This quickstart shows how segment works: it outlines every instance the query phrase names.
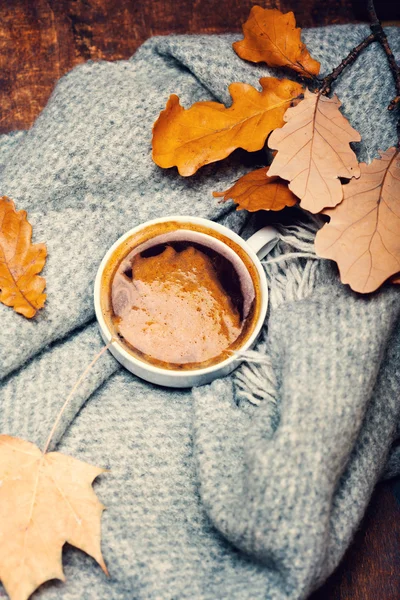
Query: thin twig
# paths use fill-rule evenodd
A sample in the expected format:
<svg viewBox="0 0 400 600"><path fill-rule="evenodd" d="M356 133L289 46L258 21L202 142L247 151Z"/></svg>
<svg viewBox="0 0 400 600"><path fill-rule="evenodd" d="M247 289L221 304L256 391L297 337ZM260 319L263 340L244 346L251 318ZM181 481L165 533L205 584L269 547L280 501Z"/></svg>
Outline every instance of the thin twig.
<svg viewBox="0 0 400 600"><path fill-rule="evenodd" d="M345 68L353 64L356 60L362 51L375 41L376 41L376 37L375 33L371 33L368 37L363 40L359 45L352 49L346 58L328 75L322 80L322 84L320 89L320 93L324 95L328 95L330 93L332 84L341 74Z"/></svg>
<svg viewBox="0 0 400 600"><path fill-rule="evenodd" d="M379 43L383 49L387 57L390 69L395 83L396 97L392 99L387 109L392 111L400 107L400 65L397 63L382 25L377 16L374 4L374 0L367 0L367 8L371 23L370 26L371 34L362 41L359 45L352 49L346 58L328 75L320 82L319 94L328 95L331 91L332 83L337 79L346 68L354 63L362 51L375 41ZM397 124L398 144L400 148L400 116Z"/></svg>
<svg viewBox="0 0 400 600"><path fill-rule="evenodd" d="M371 30L375 35L377 40L381 45L387 56L388 62L394 79L397 97L391 101L391 106L389 106L389 110L393 110L400 101L400 66L396 61L393 53L389 44L387 36L377 16L374 5L373 0L368 0L368 10L370 18L372 22L370 26Z"/></svg>
<svg viewBox="0 0 400 600"><path fill-rule="evenodd" d="M367 0L367 9L368 13L371 23L379 23L379 21L375 8L373 0Z"/></svg>
<svg viewBox="0 0 400 600"><path fill-rule="evenodd" d="M53 436L58 426L62 416L69 402L78 388L81 383L91 369L99 359L108 349L114 341L113 337L110 342L105 346L101 350L94 358L81 375L73 387L62 407L56 419L48 438L43 451L43 455L47 452Z"/></svg>
<svg viewBox="0 0 400 600"><path fill-rule="evenodd" d="M370 27L384 51L387 57L390 69L394 80L396 92L396 97L392 99L387 109L391 111L400 107L400 65L397 63L389 43L387 36L377 15L373 0L367 0L367 7L371 23ZM400 117L397 125L398 141L400 147Z"/></svg>

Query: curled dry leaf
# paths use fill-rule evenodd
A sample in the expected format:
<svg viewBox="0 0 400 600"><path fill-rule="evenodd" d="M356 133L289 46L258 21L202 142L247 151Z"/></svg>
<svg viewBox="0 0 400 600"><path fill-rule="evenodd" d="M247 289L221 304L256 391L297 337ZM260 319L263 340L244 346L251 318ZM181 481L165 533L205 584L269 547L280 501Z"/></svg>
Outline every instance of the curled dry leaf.
<svg viewBox="0 0 400 600"><path fill-rule="evenodd" d="M233 48L240 57L251 62L263 62L272 67L287 67L299 73L304 77L310 78L318 74L320 69L320 63L312 58L301 39L301 29L296 27L296 23L293 11L285 14L276 9L265 9L259 6L254 6L251 10L249 18L243 26L244 39L234 43Z"/></svg>
<svg viewBox="0 0 400 600"><path fill-rule="evenodd" d="M359 177L360 171L356 157L349 144L361 140L360 134L352 128L346 118L338 111L341 104L337 96L330 98L306 90L305 97L297 106L288 109L284 117L286 124L280 129L276 129L271 135L268 142L269 147L278 151L271 165L269 174L280 177L289 181L289 187L301 200L301 207L316 214L326 207L333 207L340 203L343 197L342 187L339 178Z"/></svg>
<svg viewBox="0 0 400 600"><path fill-rule="evenodd" d="M298 200L294 194L289 190L287 182L277 177L269 177L268 174L269 167L264 167L251 172L241 177L234 185L224 192L214 192L213 197L222 197L224 201L233 200L237 206L237 210L245 209L251 212L262 210L269 210L278 211L287 206L292 206L296 204Z"/></svg>
<svg viewBox="0 0 400 600"><path fill-rule="evenodd" d="M44 582L55 578L64 580L62 565L62 547L66 541L93 557L107 574L100 547L102 506L92 489L92 482L103 470L57 452L44 454L32 443L5 435L0 435L0 479L2 484L0 488L0 579L12 600L25 600Z"/></svg>
<svg viewBox="0 0 400 600"><path fill-rule="evenodd" d="M225 158L237 148L242 148L248 151L256 151L262 148L269 133L275 128L283 125L283 115L293 100L302 93L301 85L292 81L273 78L261 78L260 83L262 88L261 92L248 84L234 83L228 87L232 98L232 104L228 109L221 103L209 101L195 103L192 107L186 110L179 104L179 98L175 95L170 96L166 108L160 115L153 127L153 160L159 166L165 168L177 166L180 174L186 176L192 175L202 166Z"/></svg>
<svg viewBox="0 0 400 600"><path fill-rule="evenodd" d="M31 244L32 228L27 219L26 211L16 211L14 203L6 197L0 197L0 301L7 306L13 307L15 311L29 318L34 317L38 309L42 308L45 302L46 296L43 292L46 285L45 279L37 275L43 270L47 253L45 244Z"/></svg>
<svg viewBox="0 0 400 600"><path fill-rule="evenodd" d="M331 219L316 235L316 251L319 256L334 260L338 265L342 282L348 283L353 290L363 293L373 292L387 279L400 271L400 159L399 149L391 148L381 154L381 159L376 159L370 164L361 163L361 177L344 186L344 201L335 208L324 211Z"/></svg>

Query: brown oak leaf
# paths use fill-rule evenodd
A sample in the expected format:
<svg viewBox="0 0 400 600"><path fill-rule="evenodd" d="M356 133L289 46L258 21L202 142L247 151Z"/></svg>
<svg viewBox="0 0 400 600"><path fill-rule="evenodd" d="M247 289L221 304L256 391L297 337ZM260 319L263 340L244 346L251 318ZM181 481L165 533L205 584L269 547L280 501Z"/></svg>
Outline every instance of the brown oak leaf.
<svg viewBox="0 0 400 600"><path fill-rule="evenodd" d="M62 547L67 542L82 550L94 558L107 574L100 547L102 506L92 489L92 482L103 470L57 452L44 454L33 444L18 438L0 435L0 580L12 600L25 600L44 582L54 578L64 580L62 565Z"/></svg>
<svg viewBox="0 0 400 600"><path fill-rule="evenodd" d="M211 101L198 102L188 109L182 108L176 95L171 95L166 106L153 126L153 160L159 166L165 168L177 166L180 174L186 176L192 175L202 166L223 159L239 147L249 151L256 151L262 148L269 133L275 128L283 124L283 115L293 100L303 92L300 84L285 79L281 80L274 78L261 78L260 83L262 88L261 92L246 83L234 83L229 86L229 91L232 97L232 105L227 109L223 104Z"/></svg>
<svg viewBox="0 0 400 600"><path fill-rule="evenodd" d="M268 174L269 167L264 167L243 175L232 187L223 192L213 192L213 197L223 197L225 202L231 199L237 204L237 210L245 209L251 212L262 210L269 210L278 211L287 206L292 206L296 204L298 200L294 194L290 191L286 182L278 177L269 177Z"/></svg>
<svg viewBox="0 0 400 600"><path fill-rule="evenodd" d="M46 296L43 292L46 285L45 279L37 274L42 271L45 263L47 252L45 244L31 244L32 228L27 219L27 214L24 210L16 211L14 203L6 197L0 197L0 301L7 306L13 307L15 311L29 318L34 317L37 311L44 306Z"/></svg>
<svg viewBox="0 0 400 600"><path fill-rule="evenodd" d="M296 23L293 11L285 14L276 9L265 9L259 6L255 6L251 9L249 18L243 26L244 39L234 43L233 48L240 57L251 62L263 62L272 67L287 67L299 73L304 77L310 78L318 74L320 70L320 63L311 57L306 47L301 40L301 29L296 27Z"/></svg>
<svg viewBox="0 0 400 600"><path fill-rule="evenodd" d="M370 164L360 163L361 177L343 186L344 196L343 202L335 208L324 211L331 219L317 234L316 239L316 251L319 256L334 260L338 265L342 282L348 283L353 290L363 293L373 292L387 279L400 271L400 159L399 149L391 148L381 154L381 159L376 159Z"/></svg>
<svg viewBox="0 0 400 600"><path fill-rule="evenodd" d="M337 96L330 98L306 90L305 97L298 105L287 110L284 117L286 124L272 133L268 142L269 147L278 151L271 165L269 173L290 181L289 187L301 200L301 207L316 214L326 207L332 207L340 203L343 197L342 187L339 178L359 177L360 171L356 156L350 146L350 142L361 140L361 136L349 123L339 110L341 104Z"/></svg>

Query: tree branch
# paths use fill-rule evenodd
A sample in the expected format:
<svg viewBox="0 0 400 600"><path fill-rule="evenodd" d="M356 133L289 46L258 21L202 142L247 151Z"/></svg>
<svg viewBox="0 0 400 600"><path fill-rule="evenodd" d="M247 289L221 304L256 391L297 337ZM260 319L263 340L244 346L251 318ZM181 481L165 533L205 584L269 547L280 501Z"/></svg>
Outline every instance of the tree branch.
<svg viewBox="0 0 400 600"><path fill-rule="evenodd" d="M367 0L368 13L372 22L370 26L371 30L387 55L388 62L394 79L396 90L396 96L390 103L389 110L394 110L400 102L400 67L397 63L388 41L386 34L377 16L375 9L373 0Z"/></svg>
<svg viewBox="0 0 400 600"><path fill-rule="evenodd" d="M346 58L328 75L320 81L319 94L328 95L331 91L332 83L340 76L344 69L353 64L363 50L376 40L380 44L386 54L389 66L395 83L396 95L389 103L388 110L392 111L400 107L400 66L396 61L385 32L375 10L374 0L366 0L368 13L371 21L370 28L372 33L362 41L359 45L352 49ZM400 117L397 126L398 140L398 144L400 148Z"/></svg>
<svg viewBox="0 0 400 600"><path fill-rule="evenodd" d="M392 111L400 107L400 67L396 61L385 32L379 19L376 12L373 0L367 0L367 7L371 23L370 28L376 39L380 44L386 54L391 72L395 83L396 95L391 101L388 107L388 110ZM400 148L400 116L397 124L398 144Z"/></svg>
<svg viewBox="0 0 400 600"><path fill-rule="evenodd" d="M362 51L375 41L376 41L376 34L373 32L366 38L357 46L351 50L347 57L328 75L322 80L322 84L320 88L320 93L327 96L330 92L332 83L340 76L344 69L354 63Z"/></svg>

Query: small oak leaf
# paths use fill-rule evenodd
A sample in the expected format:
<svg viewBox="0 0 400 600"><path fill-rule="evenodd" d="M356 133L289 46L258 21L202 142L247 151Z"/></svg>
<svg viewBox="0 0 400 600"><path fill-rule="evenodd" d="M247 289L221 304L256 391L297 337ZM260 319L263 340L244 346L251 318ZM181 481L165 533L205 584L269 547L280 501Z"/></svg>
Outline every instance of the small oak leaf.
<svg viewBox="0 0 400 600"><path fill-rule="evenodd" d="M381 159L376 159L370 164L360 163L361 175L358 180L353 180L343 187L344 201L335 208L324 211L330 218L330 222L323 226L316 236L316 251L319 256L334 260L338 265L342 282L348 283L354 291L366 293L375 291L382 283L393 275L400 282L397 274L400 270L400 160L399 150L393 147L381 153Z"/></svg>
<svg viewBox="0 0 400 600"><path fill-rule="evenodd" d="M45 244L31 244L32 228L27 219L27 213L22 210L16 212L14 202L6 197L0 197L0 301L7 306L13 307L15 311L29 318L34 317L37 311L44 306L46 296L43 292L46 285L45 279L37 274L42 271L45 263L47 252Z"/></svg>
<svg viewBox="0 0 400 600"><path fill-rule="evenodd" d="M361 141L361 136L349 123L339 110L341 104L337 96L330 98L306 90L305 97L298 105L287 110L284 117L286 124L272 133L268 141L269 147L278 151L271 165L269 174L280 177L290 182L289 187L301 201L299 206L313 213L318 213L326 207L333 207L342 201L343 195L342 186L339 178L359 177L360 171L356 156L350 146L350 142Z"/></svg>
<svg viewBox="0 0 400 600"><path fill-rule="evenodd" d="M244 39L233 43L233 49L243 59L253 62L264 62L271 67L287 67L299 73L304 77L310 78L318 74L320 69L320 63L312 58L301 39L301 29L296 27L296 23L293 11L285 14L276 9L265 9L259 6L255 6L251 9L249 18L243 26Z"/></svg>
<svg viewBox="0 0 400 600"><path fill-rule="evenodd" d="M267 210L278 211L287 206L292 206L296 204L298 200L288 188L287 182L277 177L269 177L268 174L269 167L264 167L251 172L243 176L231 187L223 192L214 192L213 197L222 197L224 202L232 199L237 205L237 210L245 209L251 212L262 210Z"/></svg>
<svg viewBox="0 0 400 600"><path fill-rule="evenodd" d="M57 452L43 454L34 444L18 438L0 434L0 580L12 600L25 600L44 582L54 578L64 580L62 565L62 547L67 542L92 556L108 575L100 548L101 530L101 516L104 508L97 498L92 487L93 480L104 470Z"/></svg>
<svg viewBox="0 0 400 600"><path fill-rule="evenodd" d="M207 101L194 103L189 109L185 109L180 105L178 96L171 94L166 107L153 126L153 159L156 164L164 169L177 165L180 175L190 176L204 165L224 159L239 147L249 151L256 151L262 148L269 133L275 128L283 124L283 115L293 100L303 92L301 84L285 79L267 78L260 79L261 92L248 84L234 83L228 87L232 98L232 104L228 109L221 103Z"/></svg>

